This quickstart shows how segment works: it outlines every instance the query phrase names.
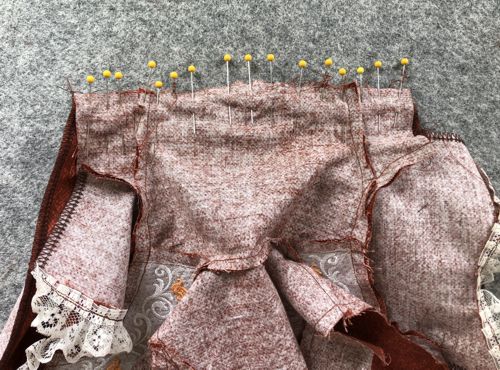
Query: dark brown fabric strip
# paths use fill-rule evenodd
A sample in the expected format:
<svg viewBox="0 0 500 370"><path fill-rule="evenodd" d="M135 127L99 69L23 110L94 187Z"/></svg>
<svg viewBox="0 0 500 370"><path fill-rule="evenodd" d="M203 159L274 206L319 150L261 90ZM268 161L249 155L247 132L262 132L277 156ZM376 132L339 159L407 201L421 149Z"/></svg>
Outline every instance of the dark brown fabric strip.
<svg viewBox="0 0 500 370"><path fill-rule="evenodd" d="M352 317L348 320L346 326L344 322L339 322L334 329L360 341L382 349L385 355L385 362L378 356L373 357L372 369L375 370L383 369L387 370L391 369L396 370L404 369L411 370L439 370L448 369L448 366L434 357L420 346L412 341L403 334L395 327L388 322L386 318L376 311L365 311L363 314Z"/></svg>

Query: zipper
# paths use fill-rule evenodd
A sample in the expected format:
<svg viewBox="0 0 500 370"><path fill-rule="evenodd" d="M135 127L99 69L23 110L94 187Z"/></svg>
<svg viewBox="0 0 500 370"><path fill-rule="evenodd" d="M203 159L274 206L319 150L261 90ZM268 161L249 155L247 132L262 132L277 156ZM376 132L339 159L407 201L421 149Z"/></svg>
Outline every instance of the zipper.
<svg viewBox="0 0 500 370"><path fill-rule="evenodd" d="M430 140L455 141L457 142L464 143L464 141L460 135L456 133L453 132L437 131L429 129L423 129L418 133L428 138Z"/></svg>
<svg viewBox="0 0 500 370"><path fill-rule="evenodd" d="M49 235L45 244L41 250L37 259L37 262L41 268L43 268L59 244L59 241L73 216L78 205L83 196L88 175L86 171L81 171L78 175L73 191L50 235Z"/></svg>

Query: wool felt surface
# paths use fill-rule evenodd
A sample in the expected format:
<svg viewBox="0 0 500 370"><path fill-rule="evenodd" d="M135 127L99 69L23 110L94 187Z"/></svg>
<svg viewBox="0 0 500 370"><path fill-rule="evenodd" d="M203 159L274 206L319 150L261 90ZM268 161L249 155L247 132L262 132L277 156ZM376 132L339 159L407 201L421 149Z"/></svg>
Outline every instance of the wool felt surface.
<svg viewBox="0 0 500 370"><path fill-rule="evenodd" d="M198 1L76 1L62 0L22 3L9 0L0 2L0 234L2 238L0 274L0 326L2 326L21 289L26 271L39 207L56 155L65 122L71 108L70 94L64 89L67 77L75 90L85 90L84 77L91 72L98 78L93 88L100 90L106 88L99 73L104 69L121 70L124 74L122 88L136 88L147 81L146 61L153 58L159 62L152 78L166 80L169 71L178 70L181 74L179 89L189 89L186 65L195 64L198 70L195 80L196 87L219 86L225 83L225 67L221 56L228 52L235 55L230 74L233 80L245 80L247 71L243 58L244 53L253 53L252 73L255 78L268 78L268 65L264 59L267 53L275 53L274 78L283 81L298 78L297 61L301 58L308 60L310 66L303 75L306 80L319 79L324 58L332 56L336 67L345 66L350 72L347 78L354 79L354 70L359 64L366 67L364 79L374 85L375 73L372 64L376 58L384 61L381 84L386 86L400 75L399 57L410 57L408 86L412 89L423 127L456 132L463 137L472 155L490 176L495 186L500 188L500 159L497 154L500 138L499 113L500 40L495 32L500 26L500 6L496 0L462 1L317 1L261 1L239 2L202 0Z"/></svg>

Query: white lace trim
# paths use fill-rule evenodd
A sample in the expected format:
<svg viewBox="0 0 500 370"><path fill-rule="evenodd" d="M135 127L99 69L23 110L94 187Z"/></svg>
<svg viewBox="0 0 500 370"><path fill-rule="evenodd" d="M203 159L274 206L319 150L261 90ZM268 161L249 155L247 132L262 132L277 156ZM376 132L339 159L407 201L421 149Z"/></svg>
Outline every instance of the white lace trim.
<svg viewBox="0 0 500 370"><path fill-rule="evenodd" d="M490 237L481 255L479 262L478 287L477 291L479 307L479 311L483 326L482 330L486 338L489 348L489 352L494 359L497 369L500 369L500 300L493 292L485 288L485 284L490 284L495 281L495 274L500 274L500 224L495 222Z"/></svg>
<svg viewBox="0 0 500 370"><path fill-rule="evenodd" d="M36 292L32 300L32 311L38 314L31 324L40 333L48 337L36 342L26 349L27 362L19 369L37 369L41 363L48 363L52 358L57 350L61 350L69 363L74 363L84 356L97 357L123 352L130 352L132 348L132 341L127 331L123 325L123 319L127 310L109 308L98 304L78 291L57 282L55 278L49 275L37 265L32 273L36 281Z"/></svg>

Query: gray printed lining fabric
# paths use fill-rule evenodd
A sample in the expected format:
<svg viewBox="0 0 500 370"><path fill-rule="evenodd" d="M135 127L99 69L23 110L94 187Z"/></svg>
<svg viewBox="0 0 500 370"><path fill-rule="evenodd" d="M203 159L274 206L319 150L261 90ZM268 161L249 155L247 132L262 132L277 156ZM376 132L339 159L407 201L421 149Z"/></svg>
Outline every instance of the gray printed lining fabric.
<svg viewBox="0 0 500 370"><path fill-rule="evenodd" d="M442 369L447 368L494 369L499 358L497 300L493 282L497 271L498 223L493 190L456 135L433 133L420 129L410 90L360 88L356 83L339 87L321 83L302 86L255 81L251 92L246 84L236 83L229 94L225 88L203 89L192 99L189 93L164 92L158 98L145 90L74 95L74 104L58 161L48 190L72 188L62 201L54 195L42 207L41 220L47 219L46 238L38 232L30 268L36 281L46 273L58 298L43 299L67 314L44 310L40 291L35 291L29 274L24 291L0 338L3 368L36 368L41 361L49 368L141 369L187 368L388 369ZM43 330L53 321L40 319L51 312L59 319L56 330ZM42 338L20 321L23 314L30 318ZM89 337L86 322L98 323ZM24 364L23 352L37 354ZM57 348L42 348L57 341Z"/></svg>

